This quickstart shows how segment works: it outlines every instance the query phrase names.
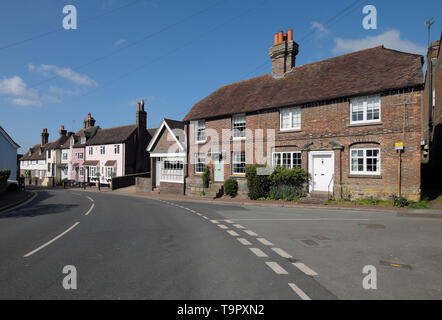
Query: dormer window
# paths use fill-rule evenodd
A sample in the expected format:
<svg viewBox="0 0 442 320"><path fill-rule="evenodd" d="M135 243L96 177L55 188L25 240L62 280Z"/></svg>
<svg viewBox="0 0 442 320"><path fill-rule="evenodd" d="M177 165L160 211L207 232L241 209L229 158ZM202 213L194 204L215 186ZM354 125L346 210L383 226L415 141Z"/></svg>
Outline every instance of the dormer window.
<svg viewBox="0 0 442 320"><path fill-rule="evenodd" d="M83 136L81 138L81 144L85 144L86 142L86 138L87 137Z"/></svg>

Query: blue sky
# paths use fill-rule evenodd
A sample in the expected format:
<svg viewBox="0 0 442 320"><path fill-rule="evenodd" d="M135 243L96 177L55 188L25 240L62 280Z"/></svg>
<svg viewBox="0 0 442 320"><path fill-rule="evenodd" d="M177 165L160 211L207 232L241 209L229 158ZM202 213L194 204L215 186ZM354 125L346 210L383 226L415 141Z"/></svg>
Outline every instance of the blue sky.
<svg viewBox="0 0 442 320"><path fill-rule="evenodd" d="M270 72L271 66L267 51L273 43L273 35L280 30L294 29L294 40L299 42L300 50L296 64L305 64L380 44L403 51L425 54L427 43L427 30L424 22L434 15L436 22L432 29L432 41L440 38L442 18L435 15L442 13L442 0L403 1L397 0L346 1L246 0L191 0L187 1L157 0L17 0L0 2L0 124L22 148L18 152L23 152L39 141L42 128L48 128L51 141L57 137L60 124L71 130L78 131L89 111L102 128L135 123L136 102L143 98L147 98L148 127L157 127L163 117L181 120L192 106L222 85ZM77 8L78 30L66 30L62 29L63 7L70 4ZM362 27L363 7L369 3L377 8L377 30L366 30Z"/></svg>

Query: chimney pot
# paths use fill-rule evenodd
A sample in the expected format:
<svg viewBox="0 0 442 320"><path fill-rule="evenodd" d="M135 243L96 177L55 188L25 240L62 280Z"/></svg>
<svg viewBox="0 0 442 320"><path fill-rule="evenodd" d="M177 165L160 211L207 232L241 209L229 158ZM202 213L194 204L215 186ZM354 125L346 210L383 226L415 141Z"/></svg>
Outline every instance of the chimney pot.
<svg viewBox="0 0 442 320"><path fill-rule="evenodd" d="M61 125L61 130L64 130L64 125Z"/></svg>
<svg viewBox="0 0 442 320"><path fill-rule="evenodd" d="M141 109L141 103L139 102L137 103L138 109L139 112Z"/></svg>
<svg viewBox="0 0 442 320"><path fill-rule="evenodd" d="M291 28L289 31L288 29L287 37L287 41L293 41L293 31Z"/></svg>
<svg viewBox="0 0 442 320"><path fill-rule="evenodd" d="M88 119L91 119L91 113L88 113Z"/></svg>
<svg viewBox="0 0 442 320"><path fill-rule="evenodd" d="M280 31L278 34L278 43L284 42L283 41L283 31Z"/></svg>

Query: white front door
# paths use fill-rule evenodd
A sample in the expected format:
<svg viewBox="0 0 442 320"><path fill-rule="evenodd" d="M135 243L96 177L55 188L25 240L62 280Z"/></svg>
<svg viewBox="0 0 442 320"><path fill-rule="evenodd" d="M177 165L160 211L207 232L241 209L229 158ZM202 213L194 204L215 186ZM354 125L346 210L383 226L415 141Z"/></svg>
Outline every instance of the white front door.
<svg viewBox="0 0 442 320"><path fill-rule="evenodd" d="M156 187L159 187L160 185L161 177L162 167L162 163L161 158L156 158L156 170L155 183Z"/></svg>
<svg viewBox="0 0 442 320"><path fill-rule="evenodd" d="M310 172L312 180L310 187L310 191L332 191L333 189L334 160L333 152L312 152L310 156Z"/></svg>
<svg viewBox="0 0 442 320"><path fill-rule="evenodd" d="M215 156L214 159L214 178L215 182L224 182L224 161L221 154Z"/></svg>

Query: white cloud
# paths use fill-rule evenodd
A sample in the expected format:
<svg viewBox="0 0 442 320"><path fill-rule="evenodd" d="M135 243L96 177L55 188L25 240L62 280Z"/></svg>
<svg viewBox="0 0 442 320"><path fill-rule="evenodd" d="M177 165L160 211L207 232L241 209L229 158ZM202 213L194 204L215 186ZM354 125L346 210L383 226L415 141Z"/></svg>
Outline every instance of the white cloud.
<svg viewBox="0 0 442 320"><path fill-rule="evenodd" d="M399 30L393 29L377 36L368 36L362 39L356 40L337 38L335 40L335 46L332 50L334 54L342 54L350 52L358 51L364 49L374 47L379 45L383 45L387 48L394 49L400 51L413 53L425 55L426 51L425 46L420 45L412 42L406 39L401 39Z"/></svg>
<svg viewBox="0 0 442 320"><path fill-rule="evenodd" d="M31 99L20 97L18 98L14 98L10 99L10 102L15 105L19 106L23 106L27 107L30 106L34 106L38 107L42 106L42 102L40 100L36 99Z"/></svg>
<svg viewBox="0 0 442 320"><path fill-rule="evenodd" d="M124 43L128 41L125 39L121 39L117 41L114 43L114 46L119 46Z"/></svg>
<svg viewBox="0 0 442 320"><path fill-rule="evenodd" d="M71 90L68 90L60 88L54 86L50 86L49 89L50 92L57 95L71 95L75 94L75 92Z"/></svg>
<svg viewBox="0 0 442 320"><path fill-rule="evenodd" d="M53 65L48 65L44 64L37 67L32 64L28 65L30 71L37 71L44 74L54 73L60 77L67 79L79 85L90 86L98 86L98 83L87 75L81 74L75 72L71 69L66 67L67 68L60 67Z"/></svg>
<svg viewBox="0 0 442 320"><path fill-rule="evenodd" d="M37 93L35 89L32 89L28 88L26 84L21 77L17 76L14 76L10 78L3 78L0 82L0 94L10 95L15 96L36 97Z"/></svg>
<svg viewBox="0 0 442 320"><path fill-rule="evenodd" d="M315 36L319 38L327 35L331 32L329 30L325 28L322 24L316 21L312 22L312 28L315 29Z"/></svg>

